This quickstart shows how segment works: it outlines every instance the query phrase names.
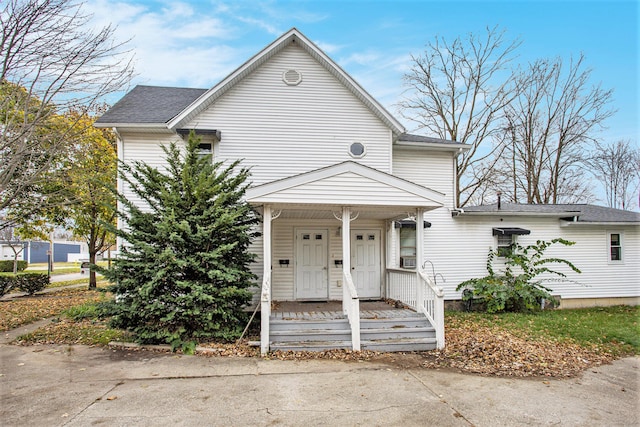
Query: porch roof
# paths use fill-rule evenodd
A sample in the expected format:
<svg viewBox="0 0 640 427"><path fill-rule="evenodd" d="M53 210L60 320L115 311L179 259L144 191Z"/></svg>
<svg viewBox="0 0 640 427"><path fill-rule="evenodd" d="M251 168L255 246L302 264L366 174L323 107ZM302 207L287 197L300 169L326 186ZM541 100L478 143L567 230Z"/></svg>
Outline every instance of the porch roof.
<svg viewBox="0 0 640 427"><path fill-rule="evenodd" d="M255 205L265 204L284 205L290 208L295 206L303 208L318 207L319 205L330 206L348 206L368 208L423 208L429 210L443 206L445 199L444 194L411 182L352 161L337 164L250 188L246 193L247 201Z"/></svg>

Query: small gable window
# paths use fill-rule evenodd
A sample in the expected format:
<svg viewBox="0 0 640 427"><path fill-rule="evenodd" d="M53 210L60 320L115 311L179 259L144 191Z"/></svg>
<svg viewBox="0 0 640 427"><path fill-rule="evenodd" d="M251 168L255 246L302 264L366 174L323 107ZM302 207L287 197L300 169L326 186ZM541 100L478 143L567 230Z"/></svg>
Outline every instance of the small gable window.
<svg viewBox="0 0 640 427"><path fill-rule="evenodd" d="M353 157L358 158L362 158L366 154L365 145L359 142L355 142L353 143L352 143L349 149L349 154Z"/></svg>

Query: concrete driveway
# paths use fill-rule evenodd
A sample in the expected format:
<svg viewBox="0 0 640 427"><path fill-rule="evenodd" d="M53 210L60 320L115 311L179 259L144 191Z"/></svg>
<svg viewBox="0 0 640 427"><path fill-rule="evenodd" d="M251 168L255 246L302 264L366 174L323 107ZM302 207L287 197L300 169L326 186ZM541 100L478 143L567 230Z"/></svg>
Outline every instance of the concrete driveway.
<svg viewBox="0 0 640 427"><path fill-rule="evenodd" d="M214 426L273 425L309 426L322 425L486 426L513 425L550 425L623 426L638 425L638 378L640 358L629 358L586 372L582 378L563 380L491 378L438 370L404 370L382 364L325 360L307 361L283 361L254 358L211 358L73 346L44 346L22 347L0 344L0 425L79 426L98 425L121 426L200 425Z"/></svg>

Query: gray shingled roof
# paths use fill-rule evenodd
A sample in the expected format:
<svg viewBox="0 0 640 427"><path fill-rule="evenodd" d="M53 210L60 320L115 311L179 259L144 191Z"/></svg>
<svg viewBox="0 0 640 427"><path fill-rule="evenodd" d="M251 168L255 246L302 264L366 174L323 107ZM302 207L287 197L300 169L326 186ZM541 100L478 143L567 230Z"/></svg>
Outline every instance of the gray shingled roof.
<svg viewBox="0 0 640 427"><path fill-rule="evenodd" d="M169 121L204 93L208 89L181 88L138 85L128 93L96 121L96 124L163 124Z"/></svg>
<svg viewBox="0 0 640 427"><path fill-rule="evenodd" d="M505 214L514 213L523 214L530 213L533 217L537 214L552 214L565 215L571 217L578 215L578 222L585 223L640 223L640 213L610 208L601 206L586 204L520 204L502 203L499 211L496 204L464 207L464 214L485 213L501 213Z"/></svg>
<svg viewBox="0 0 640 427"><path fill-rule="evenodd" d="M415 142L430 143L443 144L458 145L462 145L462 143L450 140L448 140L419 135L404 133L399 136L398 139L399 142Z"/></svg>

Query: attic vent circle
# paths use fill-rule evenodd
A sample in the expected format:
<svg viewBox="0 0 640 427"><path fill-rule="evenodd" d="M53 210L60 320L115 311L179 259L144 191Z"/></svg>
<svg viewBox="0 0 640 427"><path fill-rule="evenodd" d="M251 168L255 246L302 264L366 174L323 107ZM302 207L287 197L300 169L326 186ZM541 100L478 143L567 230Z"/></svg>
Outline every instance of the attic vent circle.
<svg viewBox="0 0 640 427"><path fill-rule="evenodd" d="M302 74L298 71L293 69L289 69L284 72L282 76L283 81L288 85L294 86L299 84L302 80Z"/></svg>

